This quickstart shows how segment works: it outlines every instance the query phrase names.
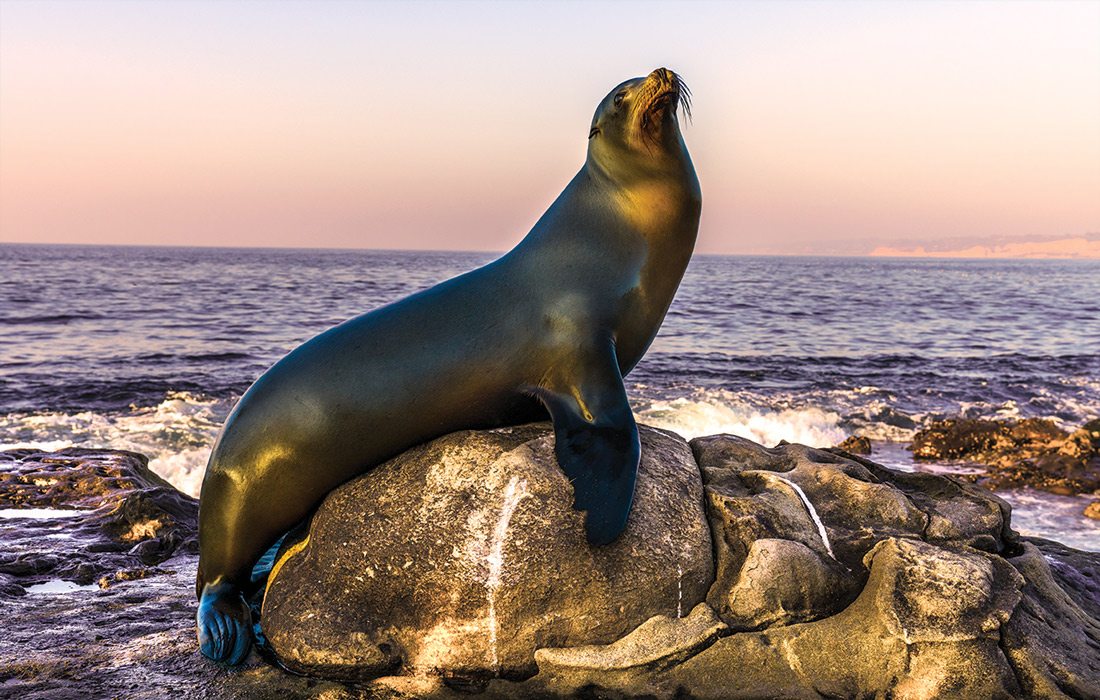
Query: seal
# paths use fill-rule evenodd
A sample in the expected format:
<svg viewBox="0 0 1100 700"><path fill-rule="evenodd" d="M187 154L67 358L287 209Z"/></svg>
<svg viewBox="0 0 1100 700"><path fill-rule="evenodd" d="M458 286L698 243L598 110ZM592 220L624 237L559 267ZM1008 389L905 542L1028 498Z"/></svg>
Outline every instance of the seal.
<svg viewBox="0 0 1100 700"><path fill-rule="evenodd" d="M640 453L639 438L622 379L642 357L658 331L692 254L702 205L699 184L679 127L677 107L690 111L689 91L677 75L662 67L643 77L622 82L601 101L591 122L584 165L518 246L496 261L329 329L289 353L252 384L226 420L207 465L200 498L197 636L203 655L231 665L243 661L251 645L251 618L245 599L253 565L282 535L305 519L334 488L413 446L457 430L512 425L550 417L554 425L556 459L574 488L574 508L585 512L586 535L592 546L612 542L627 525Z"/></svg>

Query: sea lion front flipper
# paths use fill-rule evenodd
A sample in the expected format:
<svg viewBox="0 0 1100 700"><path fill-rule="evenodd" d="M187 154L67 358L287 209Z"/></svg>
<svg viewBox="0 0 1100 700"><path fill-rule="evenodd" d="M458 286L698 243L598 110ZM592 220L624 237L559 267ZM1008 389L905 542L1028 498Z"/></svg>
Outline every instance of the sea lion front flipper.
<svg viewBox="0 0 1100 700"><path fill-rule="evenodd" d="M626 526L632 502L640 454L638 431L626 395L612 343L608 340L605 347L571 358L569 366L562 368L538 393L550 412L555 430L555 451L559 465L573 484L575 509L588 512L585 522L587 538L591 545L608 544L618 537Z"/></svg>

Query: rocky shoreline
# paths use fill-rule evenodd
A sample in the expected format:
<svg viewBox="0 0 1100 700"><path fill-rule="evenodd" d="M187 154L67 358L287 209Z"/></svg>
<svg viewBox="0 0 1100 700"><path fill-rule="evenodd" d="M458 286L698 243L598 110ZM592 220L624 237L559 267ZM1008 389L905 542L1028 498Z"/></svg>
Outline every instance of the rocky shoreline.
<svg viewBox="0 0 1100 700"><path fill-rule="evenodd" d="M817 450L794 444L767 448L739 438L716 436L685 442L671 433L644 428L638 502L623 540L596 552L584 546L579 516L568 507L567 484L553 463L551 434L544 424L497 430L457 433L416 448L333 492L305 529L283 543L263 601L265 646L240 669L224 669L201 659L193 638L196 503L151 473L139 454L103 450L12 451L0 457L0 605L6 633L0 637L0 696L30 699L108 697L280 698L571 697L1096 697L1100 684L1100 556L1014 533L1007 504L981 487L953 477L893 471L844 450ZM76 508L74 517L12 518L11 509ZM60 579L80 588L59 596L33 592ZM977 443L986 451L1013 433ZM955 444L930 434L920 445Z"/></svg>

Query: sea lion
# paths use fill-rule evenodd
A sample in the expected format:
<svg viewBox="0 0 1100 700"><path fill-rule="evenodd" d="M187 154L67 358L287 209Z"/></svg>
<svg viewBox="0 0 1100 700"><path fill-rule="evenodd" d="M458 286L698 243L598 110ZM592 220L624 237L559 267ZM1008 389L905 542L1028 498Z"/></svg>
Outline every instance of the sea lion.
<svg viewBox="0 0 1100 700"><path fill-rule="evenodd" d="M244 597L253 565L277 539L309 515L332 489L409 448L452 431L522 423L550 416L554 426L556 459L574 487L574 507L586 512L585 531L593 546L613 541L627 524L639 458L639 437L621 378L640 360L658 331L692 254L702 205L698 181L678 125L677 106L690 110L688 90L676 74L661 67L647 76L622 82L601 101L590 126L586 163L516 248L492 263L341 324L300 345L261 376L242 397L223 426L206 469L200 499L197 636L203 655L232 665L243 660L251 646L251 619Z"/></svg>

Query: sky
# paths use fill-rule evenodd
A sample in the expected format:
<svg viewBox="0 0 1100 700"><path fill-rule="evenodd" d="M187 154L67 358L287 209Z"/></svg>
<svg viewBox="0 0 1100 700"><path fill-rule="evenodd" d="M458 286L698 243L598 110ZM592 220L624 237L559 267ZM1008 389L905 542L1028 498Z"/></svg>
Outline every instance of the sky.
<svg viewBox="0 0 1100 700"><path fill-rule="evenodd" d="M874 247L1071 237L1100 232L1100 0L1061 2L687 2L432 3L176 1L0 1L0 242L506 250L521 239L583 163L591 114L604 95L621 81L664 65L682 74L694 94L694 120L682 126L704 192L698 251L711 253L842 254L870 252Z"/></svg>

